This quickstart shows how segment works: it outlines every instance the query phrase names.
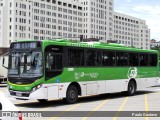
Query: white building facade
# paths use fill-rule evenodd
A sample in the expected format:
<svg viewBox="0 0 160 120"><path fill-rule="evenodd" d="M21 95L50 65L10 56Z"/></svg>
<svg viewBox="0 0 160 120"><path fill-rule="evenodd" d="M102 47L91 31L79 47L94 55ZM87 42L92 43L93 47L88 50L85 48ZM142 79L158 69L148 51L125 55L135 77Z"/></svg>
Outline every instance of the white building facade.
<svg viewBox="0 0 160 120"><path fill-rule="evenodd" d="M115 12L114 15L114 40L121 44L123 44L127 46L134 47L142 49L150 49L150 31L144 20L139 19L134 17Z"/></svg>
<svg viewBox="0 0 160 120"><path fill-rule="evenodd" d="M133 17L117 13L114 12L114 0L0 0L0 47L9 47L10 43L16 40L20 40L35 39L35 40L50 39L66 37L74 38L78 37L82 35L86 38L97 38L104 41L111 40L118 40L118 43L124 44L128 46L134 46L140 48L149 49L148 44L150 33L147 26L144 21ZM130 31L129 33L125 33L129 30L124 30L121 32L119 21L129 24L128 21L118 20L119 16L123 16L127 19L138 21L138 26L135 22L137 28L133 28L137 31ZM127 29L131 29L131 27L127 27ZM114 17L118 15L118 18ZM123 33L127 35L122 35ZM133 41L133 44L130 42Z"/></svg>
<svg viewBox="0 0 160 120"><path fill-rule="evenodd" d="M113 0L81 0L82 4L84 4L84 28L83 32L84 38L97 38L104 41L106 40L113 39L113 21Z"/></svg>
<svg viewBox="0 0 160 120"><path fill-rule="evenodd" d="M7 31L9 30L8 25L9 27L8 11L9 5L8 7L8 2L7 2L4 0L0 0L0 47L6 47L6 45L10 43L9 42Z"/></svg>
<svg viewBox="0 0 160 120"><path fill-rule="evenodd" d="M13 41L21 39L22 40L32 39L39 40L46 39L50 39L62 37L78 37L82 34L83 30L83 4L77 1L73 0L69 0L65 1L57 0L1 0L8 5L5 6L8 8L5 12L6 16L7 14L7 19L5 19L2 15L1 19L5 20L3 21L9 20L7 25L4 26L1 31L5 31L7 38L4 40L9 41L9 42L2 44L0 44L0 47L5 46L5 47L9 47L9 43L13 42ZM0 41L4 41L3 36L0 39ZM6 30L4 29L9 28Z"/></svg>

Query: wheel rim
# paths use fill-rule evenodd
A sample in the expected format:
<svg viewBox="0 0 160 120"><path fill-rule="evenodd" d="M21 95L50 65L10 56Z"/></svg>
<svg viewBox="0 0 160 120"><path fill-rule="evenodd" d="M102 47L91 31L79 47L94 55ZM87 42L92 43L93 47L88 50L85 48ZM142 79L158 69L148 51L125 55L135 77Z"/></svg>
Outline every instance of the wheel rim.
<svg viewBox="0 0 160 120"><path fill-rule="evenodd" d="M70 100L75 100L76 98L76 94L75 89L74 91L73 89L69 91L68 96Z"/></svg>

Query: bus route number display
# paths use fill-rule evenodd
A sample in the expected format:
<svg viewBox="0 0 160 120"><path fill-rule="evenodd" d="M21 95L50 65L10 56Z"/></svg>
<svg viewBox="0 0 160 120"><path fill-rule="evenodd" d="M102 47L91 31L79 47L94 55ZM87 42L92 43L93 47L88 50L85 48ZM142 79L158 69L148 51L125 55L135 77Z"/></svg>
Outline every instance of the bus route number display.
<svg viewBox="0 0 160 120"><path fill-rule="evenodd" d="M12 49L30 49L37 48L37 43L35 42L28 42L24 43L13 43L11 46Z"/></svg>

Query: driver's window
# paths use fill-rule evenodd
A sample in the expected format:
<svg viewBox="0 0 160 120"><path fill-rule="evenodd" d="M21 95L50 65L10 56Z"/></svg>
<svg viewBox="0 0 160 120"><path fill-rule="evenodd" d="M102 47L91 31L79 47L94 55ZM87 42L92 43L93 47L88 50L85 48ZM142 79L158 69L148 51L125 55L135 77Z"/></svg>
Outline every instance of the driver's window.
<svg viewBox="0 0 160 120"><path fill-rule="evenodd" d="M28 62L24 62L28 64L26 65L29 65L28 61L30 61L30 68L28 72L31 73L39 73L37 74L42 73L42 53L38 52L34 52L30 55L32 56L26 56L26 61ZM27 69L28 71L29 66L26 67L28 67Z"/></svg>
<svg viewBox="0 0 160 120"><path fill-rule="evenodd" d="M34 67L38 67L42 66L42 55L40 53L36 53L33 58L33 59L32 63Z"/></svg>

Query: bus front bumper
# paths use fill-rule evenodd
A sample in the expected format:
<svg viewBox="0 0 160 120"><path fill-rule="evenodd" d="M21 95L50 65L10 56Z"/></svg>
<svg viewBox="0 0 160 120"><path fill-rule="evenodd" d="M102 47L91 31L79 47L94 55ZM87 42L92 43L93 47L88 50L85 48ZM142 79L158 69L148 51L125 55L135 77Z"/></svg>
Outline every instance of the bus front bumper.
<svg viewBox="0 0 160 120"><path fill-rule="evenodd" d="M35 91L24 92L20 91L9 90L9 96L17 99L24 100L31 100L44 99L48 99L47 93L47 89L46 88L42 88L41 86L41 88Z"/></svg>

